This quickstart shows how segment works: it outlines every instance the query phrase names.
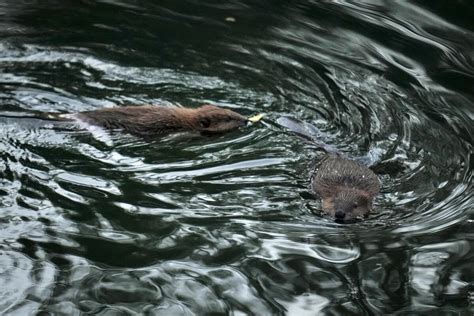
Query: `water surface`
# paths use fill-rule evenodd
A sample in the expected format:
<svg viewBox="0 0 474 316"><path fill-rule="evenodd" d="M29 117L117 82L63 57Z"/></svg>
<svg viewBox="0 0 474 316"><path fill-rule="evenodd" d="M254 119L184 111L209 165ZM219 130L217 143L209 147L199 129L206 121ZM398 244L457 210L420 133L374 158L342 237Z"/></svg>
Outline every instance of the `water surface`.
<svg viewBox="0 0 474 316"><path fill-rule="evenodd" d="M474 313L474 214L473 207L474 11L469 1L227 1L61 1L7 1L0 5L0 313L7 315L52 314L149 315L326 315L437 314L468 315ZM78 128L35 119L42 112L73 112L133 104L195 105L213 103L247 115L266 112L266 123L217 137L170 137L150 142L119 133L100 137ZM321 205L308 189L311 166L324 155L274 122L283 116L296 118L320 128L326 142L353 157L368 155L376 158L383 187L370 218L350 225L337 224L321 212Z"/></svg>

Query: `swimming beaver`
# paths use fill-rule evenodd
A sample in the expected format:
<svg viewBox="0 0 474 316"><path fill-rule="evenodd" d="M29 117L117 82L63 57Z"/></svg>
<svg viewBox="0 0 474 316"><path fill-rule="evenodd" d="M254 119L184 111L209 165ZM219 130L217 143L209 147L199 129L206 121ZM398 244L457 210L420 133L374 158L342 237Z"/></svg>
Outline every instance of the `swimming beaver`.
<svg viewBox="0 0 474 316"><path fill-rule="evenodd" d="M312 191L322 199L322 204L323 210L339 221L350 220L360 216L367 216L372 207L373 199L378 193L380 189L380 182L376 174L366 166L352 159L347 158L338 152L336 148L323 143L317 139L321 133L317 128L309 124L298 122L289 118L279 118L279 124L289 129L293 132L311 141L311 143L326 152L326 156L316 167L311 177L311 185Z"/></svg>
<svg viewBox="0 0 474 316"><path fill-rule="evenodd" d="M153 106L146 105L144 106L128 106L113 108L108 108L71 114L62 114L58 116L62 119L77 119L86 123L103 127L107 129L119 129L137 136L148 137L159 136L170 132L191 131L196 131L206 134L210 134L226 132L248 124L251 120L233 111L212 105L204 105L198 108L188 108Z"/></svg>
<svg viewBox="0 0 474 316"><path fill-rule="evenodd" d="M322 200L322 204L323 210L338 220L350 220L360 216L366 216L370 211L372 207L373 198L377 195L380 189L380 183L378 178L372 170L356 161L333 155L328 155L317 167L312 177L311 184L312 189Z"/></svg>

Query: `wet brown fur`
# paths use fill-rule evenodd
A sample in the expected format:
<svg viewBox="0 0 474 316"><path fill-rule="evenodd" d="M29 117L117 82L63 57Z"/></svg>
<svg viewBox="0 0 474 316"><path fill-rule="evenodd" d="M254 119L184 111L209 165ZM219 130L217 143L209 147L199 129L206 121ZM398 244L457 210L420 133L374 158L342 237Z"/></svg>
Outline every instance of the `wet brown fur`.
<svg viewBox="0 0 474 316"><path fill-rule="evenodd" d="M198 108L185 108L173 107L151 106L146 105L144 106L129 106L96 110L74 114L73 117L92 125L97 125L109 129L119 129L134 135L146 137L158 136L172 132L189 131L197 131L203 133L220 133L232 130L245 125L248 121L245 117L233 111L215 106L211 105L204 105Z"/></svg>
<svg viewBox="0 0 474 316"><path fill-rule="evenodd" d="M314 192L321 197L323 210L337 219L343 220L347 220L366 215L369 213L372 207L373 199L378 193L380 189L380 182L376 174L367 167L353 160L333 155L328 155L317 167L312 177L311 185Z"/></svg>

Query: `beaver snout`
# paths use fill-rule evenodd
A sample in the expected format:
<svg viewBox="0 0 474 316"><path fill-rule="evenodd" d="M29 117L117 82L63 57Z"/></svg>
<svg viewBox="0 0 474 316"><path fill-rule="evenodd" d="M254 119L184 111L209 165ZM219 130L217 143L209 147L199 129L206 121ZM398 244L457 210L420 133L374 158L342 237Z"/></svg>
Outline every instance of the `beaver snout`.
<svg viewBox="0 0 474 316"><path fill-rule="evenodd" d="M344 211L341 211L339 210L335 212L335 219L338 220L343 220L345 218L346 214Z"/></svg>

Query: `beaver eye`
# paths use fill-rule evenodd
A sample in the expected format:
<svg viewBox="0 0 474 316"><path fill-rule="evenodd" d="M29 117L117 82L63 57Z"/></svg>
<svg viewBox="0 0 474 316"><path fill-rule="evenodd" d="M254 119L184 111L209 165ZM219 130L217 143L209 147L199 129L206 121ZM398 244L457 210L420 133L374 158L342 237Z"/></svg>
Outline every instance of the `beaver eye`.
<svg viewBox="0 0 474 316"><path fill-rule="evenodd" d="M225 117L224 121L227 122L228 122L232 121L232 117L228 116L226 117Z"/></svg>
<svg viewBox="0 0 474 316"><path fill-rule="evenodd" d="M355 202L353 205L354 208L357 208L358 206L357 202L356 204Z"/></svg>
<svg viewBox="0 0 474 316"><path fill-rule="evenodd" d="M201 118L199 122L202 127L205 128L209 128L211 123L210 119L208 118Z"/></svg>

